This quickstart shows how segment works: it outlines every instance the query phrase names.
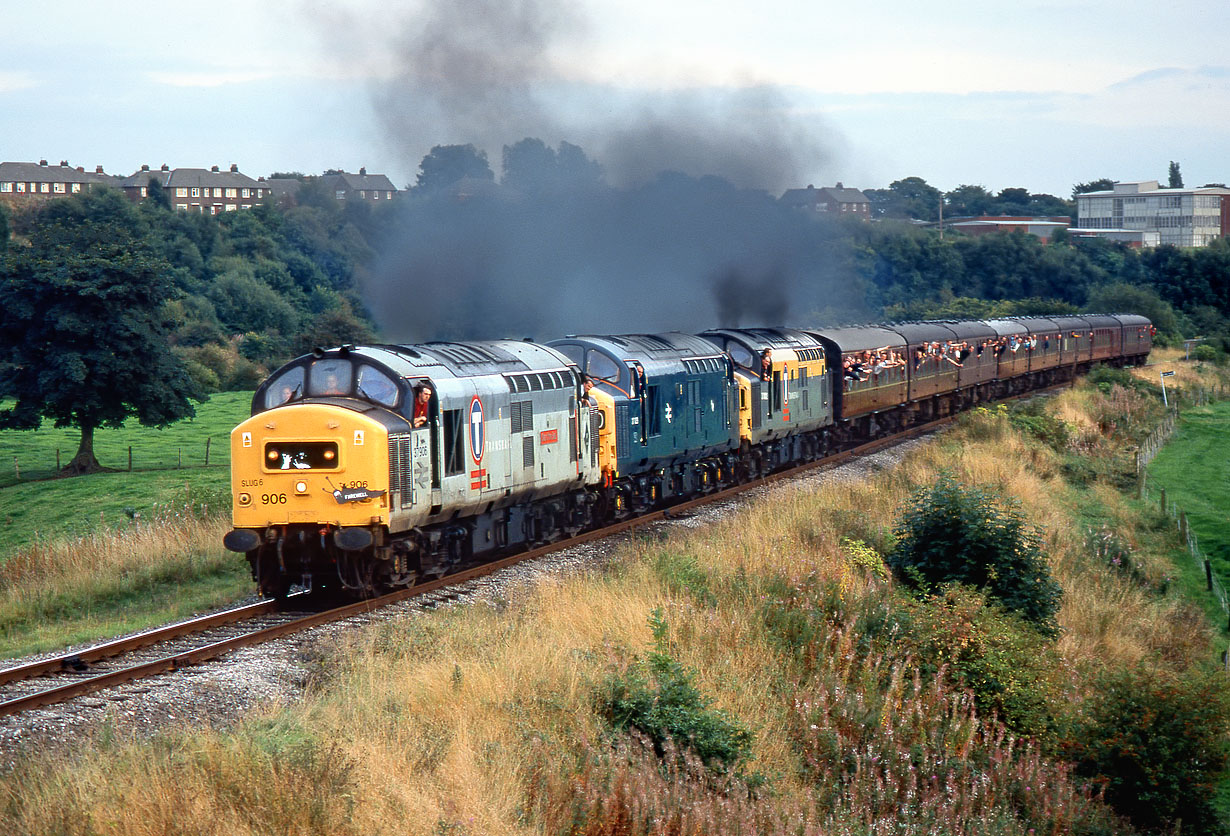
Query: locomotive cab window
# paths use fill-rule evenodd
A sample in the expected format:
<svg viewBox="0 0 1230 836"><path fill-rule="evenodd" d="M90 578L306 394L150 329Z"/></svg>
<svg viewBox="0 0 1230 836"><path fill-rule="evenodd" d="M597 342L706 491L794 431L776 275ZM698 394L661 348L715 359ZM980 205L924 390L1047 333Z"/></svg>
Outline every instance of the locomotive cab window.
<svg viewBox="0 0 1230 836"><path fill-rule="evenodd" d="M755 360L753 354L747 347L740 343L732 340L726 346L729 353L735 363L746 368L753 368L755 364Z"/></svg>
<svg viewBox="0 0 1230 836"><path fill-rule="evenodd" d="M361 397L390 408L396 404L398 397L398 391L397 386L393 379L383 372L371 366L363 365L359 369L357 381L357 392Z"/></svg>
<svg viewBox="0 0 1230 836"><path fill-rule="evenodd" d="M264 394L264 407L268 409L281 405L302 396L304 392L304 369L301 365L289 369L276 379L270 382Z"/></svg>
<svg viewBox="0 0 1230 836"><path fill-rule="evenodd" d="M620 368L618 364L601 352L590 350L587 356L587 372L589 376L605 380L612 383L618 383L620 378Z"/></svg>
<svg viewBox="0 0 1230 836"><path fill-rule="evenodd" d="M339 358L317 360L312 364L309 376L309 393L314 396L347 395L351 389L353 370L350 362Z"/></svg>

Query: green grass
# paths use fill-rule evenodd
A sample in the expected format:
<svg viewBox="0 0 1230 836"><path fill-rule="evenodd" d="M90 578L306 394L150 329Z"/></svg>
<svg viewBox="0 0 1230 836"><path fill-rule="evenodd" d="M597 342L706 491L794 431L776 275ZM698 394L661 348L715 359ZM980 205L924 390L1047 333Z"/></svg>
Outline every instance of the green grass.
<svg viewBox="0 0 1230 836"><path fill-rule="evenodd" d="M0 509L0 560L17 549L36 540L79 535L127 523L134 513L148 519L156 505L183 504L186 500L222 511L229 505L229 431L249 414L251 394L244 392L219 393L197 407L197 417L160 430L140 426L135 420L119 430L98 430L95 441L96 454L103 465L121 471L54 479L56 449L66 464L76 450L79 432L48 426L30 431L0 430ZM204 466L205 439L211 439L209 466ZM133 449L133 472L126 472L129 446ZM13 462L16 457L22 478L17 481ZM182 450L184 468L176 468Z"/></svg>
<svg viewBox="0 0 1230 836"><path fill-rule="evenodd" d="M124 573L103 584L46 592L32 599L6 602L0 609L0 658L13 658L124 635L178 621L240 600L256 591L243 558L218 547L207 552L175 557L156 567L147 567L145 571Z"/></svg>
<svg viewBox="0 0 1230 836"><path fill-rule="evenodd" d="M1154 498L1161 487L1166 490L1167 500L1185 512L1199 546L1223 584L1230 584L1230 490L1230 458L1227 454L1227 444L1230 440L1230 401L1189 409L1183 412L1177 433L1163 448L1148 468L1149 485Z"/></svg>
<svg viewBox="0 0 1230 836"><path fill-rule="evenodd" d="M208 401L196 405L196 416L162 429L143 428L133 418L121 429L99 429L95 435L95 455L104 467L127 471L129 466L129 449L132 449L132 467L134 471L204 466L207 440L209 444L209 466L229 467L229 432L250 414L251 392L226 392L213 395ZM80 431L70 428L55 428L47 421L37 430L0 430L0 489L56 476L57 450L61 465L66 465L76 453L80 440Z"/></svg>

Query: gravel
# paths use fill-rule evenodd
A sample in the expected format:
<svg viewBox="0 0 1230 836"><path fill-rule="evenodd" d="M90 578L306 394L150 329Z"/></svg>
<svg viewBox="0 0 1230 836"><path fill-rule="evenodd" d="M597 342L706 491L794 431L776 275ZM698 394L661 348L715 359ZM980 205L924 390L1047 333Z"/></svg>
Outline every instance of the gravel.
<svg viewBox="0 0 1230 836"><path fill-rule="evenodd" d="M406 618L424 610L483 601L495 603L513 598L517 588L547 574L556 576L600 567L611 560L630 535L623 534L575 547L480 578L457 588L408 601L371 613L242 650L212 662L128 684L52 706L0 718L0 770L10 770L22 757L38 752L94 745L102 739L121 740L146 738L179 727L227 728L255 708L291 704L302 697L309 675L311 660L338 641L338 636L376 621ZM760 498L781 491L805 490L825 483L858 481L897 464L910 451L926 440L925 435L832 467L821 468L708 505L684 515L653 524L657 527L701 528Z"/></svg>

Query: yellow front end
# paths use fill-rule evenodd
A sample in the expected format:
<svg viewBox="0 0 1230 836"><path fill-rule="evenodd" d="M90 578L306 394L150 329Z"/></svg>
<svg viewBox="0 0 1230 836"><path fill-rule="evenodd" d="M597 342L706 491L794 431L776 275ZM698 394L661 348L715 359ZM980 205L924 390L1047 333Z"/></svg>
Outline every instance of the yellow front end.
<svg viewBox="0 0 1230 836"><path fill-rule="evenodd" d="M594 388L590 393L590 397L594 403L594 408L600 411L602 415L598 437L598 461L603 483L609 485L617 476L617 457L614 398L609 394Z"/></svg>
<svg viewBox="0 0 1230 836"><path fill-rule="evenodd" d="M341 527L388 525L389 495L388 431L383 425L357 412L329 405L308 403L285 406L252 416L231 432L233 523L236 529L258 529L299 524Z"/></svg>

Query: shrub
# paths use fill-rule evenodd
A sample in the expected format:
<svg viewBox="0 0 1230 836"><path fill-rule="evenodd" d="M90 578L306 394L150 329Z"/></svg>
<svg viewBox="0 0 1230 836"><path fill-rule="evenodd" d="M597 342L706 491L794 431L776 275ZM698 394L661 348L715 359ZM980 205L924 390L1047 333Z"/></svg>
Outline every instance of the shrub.
<svg viewBox="0 0 1230 836"><path fill-rule="evenodd" d="M909 619L900 631L901 641L911 654L919 659L922 672L929 674L944 670L969 688L982 717L997 716L1012 733L1034 738L1051 750L1060 740L1060 709L1063 705L1063 661L1052 644L1020 619L988 604L983 597L963 586L948 586L944 595L913 604L903 616Z"/></svg>
<svg viewBox="0 0 1230 836"><path fill-rule="evenodd" d="M691 750L703 763L722 773L745 759L750 752L753 735L724 712L710 709L713 700L703 696L693 683L693 673L670 655L666 637L668 627L657 609L650 619L655 641L655 649L646 660L636 662L624 673L610 677L601 693L600 711L615 728L621 730L636 729L648 737L660 757L666 754L671 744Z"/></svg>
<svg viewBox="0 0 1230 836"><path fill-rule="evenodd" d="M896 529L897 543L887 562L906 584L929 591L954 582L977 587L1047 635L1057 634L1055 619L1063 589L1050 576L1038 532L1027 524L1013 502L1003 505L984 489L963 486L945 472L934 485L916 492Z"/></svg>
<svg viewBox="0 0 1230 836"><path fill-rule="evenodd" d="M1225 832L1213 805L1218 783L1230 763L1226 729L1230 726L1230 694L1221 675L1186 672L1181 675L1138 668L1104 674L1087 708L1087 718L1078 728L1071 746L1079 770L1103 788L1106 802L1142 830L1200 834Z"/></svg>
<svg viewBox="0 0 1230 836"><path fill-rule="evenodd" d="M1219 365L1224 365L1226 361L1226 354L1215 346L1206 343L1196 346L1192 351L1192 358L1199 362L1209 362Z"/></svg>

